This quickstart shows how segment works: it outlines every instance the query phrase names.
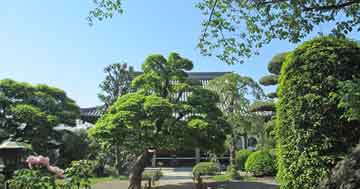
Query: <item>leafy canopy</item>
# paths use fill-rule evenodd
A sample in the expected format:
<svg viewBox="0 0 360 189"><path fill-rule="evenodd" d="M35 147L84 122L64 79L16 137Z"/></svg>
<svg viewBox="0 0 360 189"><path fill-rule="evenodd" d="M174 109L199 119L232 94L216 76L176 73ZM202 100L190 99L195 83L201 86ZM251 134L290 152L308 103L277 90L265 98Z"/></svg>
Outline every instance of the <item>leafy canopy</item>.
<svg viewBox="0 0 360 189"><path fill-rule="evenodd" d="M251 126L255 126L250 123L256 116L249 111L250 104L254 101L263 99L265 95L262 89L256 81L249 77L245 76L241 76L235 73L229 73L222 76L218 77L208 83L208 88L212 90L218 94L220 98L220 102L218 105L222 111L225 117L232 127L233 135L243 134L250 130Z"/></svg>
<svg viewBox="0 0 360 189"><path fill-rule="evenodd" d="M48 85L32 85L8 79L0 80L0 128L6 132L8 136L12 135L18 139L31 144L35 152L42 153L46 153L49 147L51 140L48 139L60 139L60 135L53 129L60 124L75 125L76 118L78 118L80 113L79 108L73 100L68 97L65 92L57 88L46 86Z"/></svg>
<svg viewBox="0 0 360 189"><path fill-rule="evenodd" d="M201 147L205 149L216 149L220 150L225 139L225 134L228 128L226 123L222 118L222 114L216 105L219 99L217 95L206 89L202 88L200 84L188 79L186 71L190 71L193 66L191 61L182 57L175 53L171 53L167 59L160 55L149 55L142 66L143 74L137 77L133 81L133 86L137 91L120 97L110 108L108 112L104 115L90 131L90 135L105 142L113 143L117 143L140 154L146 149L175 149L184 145Z"/></svg>
<svg viewBox="0 0 360 189"><path fill-rule="evenodd" d="M276 132L278 151L278 178L283 188L292 188L296 189L305 188L319 188L319 184L321 179L328 176L330 171L339 160L353 147L359 142L360 131L359 124L359 120L350 120L345 116L349 106L344 106L341 96L348 87L342 83L356 83L360 76L359 72L360 68L360 46L354 42L329 36L316 38L306 42L297 48L287 57L286 61L282 67L278 93L280 98L277 102L277 116Z"/></svg>
<svg viewBox="0 0 360 189"><path fill-rule="evenodd" d="M360 31L360 0L258 0L254 1L244 0L201 0L196 5L205 17L203 24L202 36L200 38L198 45L203 55L212 55L229 64L243 63L246 57L250 57L254 54L259 54L258 50L275 39L287 40L293 43L299 42L315 30L319 25L336 21L332 29L332 33L340 36L343 36L353 31ZM110 18L116 13L123 13L122 0L94 0L95 8L91 10L88 19L91 25L97 20L101 20Z"/></svg>
<svg viewBox="0 0 360 189"><path fill-rule="evenodd" d="M106 67L105 67L104 71L106 75L106 76L103 82L99 85L102 91L100 94L98 94L99 99L103 102L105 106L105 110L116 101L119 96L126 94L130 92L131 92L131 83L135 76L135 74L134 70L132 66L129 66L125 63L115 63L117 64L112 64Z"/></svg>

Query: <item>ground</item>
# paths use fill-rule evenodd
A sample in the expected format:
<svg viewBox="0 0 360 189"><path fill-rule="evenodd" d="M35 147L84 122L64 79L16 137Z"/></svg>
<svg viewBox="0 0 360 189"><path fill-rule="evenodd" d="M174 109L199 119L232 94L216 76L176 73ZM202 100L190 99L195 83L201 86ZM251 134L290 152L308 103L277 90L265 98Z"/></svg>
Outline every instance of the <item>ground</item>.
<svg viewBox="0 0 360 189"><path fill-rule="evenodd" d="M191 189L195 188L193 182L191 178L191 169L187 168L177 168L175 169L169 168L165 169L161 169L164 175L160 180L158 184L158 189ZM208 185L209 187L214 188L221 187L231 189L239 189L237 188L246 189L277 189L278 187L275 182L272 178L261 178L259 179L254 179L247 181L220 182L209 182ZM96 184L91 188L95 189L126 189L128 185L128 181L115 180L109 181Z"/></svg>

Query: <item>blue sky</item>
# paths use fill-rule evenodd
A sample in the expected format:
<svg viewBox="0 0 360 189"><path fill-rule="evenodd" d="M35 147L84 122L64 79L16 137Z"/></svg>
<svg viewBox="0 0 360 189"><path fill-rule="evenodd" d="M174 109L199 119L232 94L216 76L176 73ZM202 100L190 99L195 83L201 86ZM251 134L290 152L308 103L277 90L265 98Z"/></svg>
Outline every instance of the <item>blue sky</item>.
<svg viewBox="0 0 360 189"><path fill-rule="evenodd" d="M147 55L157 53L167 56L171 52L176 52L194 61L194 71L233 71L258 79L262 76L267 74L267 63L274 54L292 49L296 46L285 41L275 41L260 50L261 55L250 59L243 65L228 66L214 58L202 57L196 48L196 44L201 32L201 23L202 17L198 9L194 8L195 0L125 0L125 13L110 20L98 23L91 27L87 24L86 17L92 5L92 0L83 0L79 1L69 0L54 1L34 0L18 0L16 1L2 1L0 15L0 79L7 78L34 83L43 83L61 88L82 107L87 107L100 104L96 94L101 90L97 87L104 77L103 68L108 64L125 61L138 69Z"/></svg>

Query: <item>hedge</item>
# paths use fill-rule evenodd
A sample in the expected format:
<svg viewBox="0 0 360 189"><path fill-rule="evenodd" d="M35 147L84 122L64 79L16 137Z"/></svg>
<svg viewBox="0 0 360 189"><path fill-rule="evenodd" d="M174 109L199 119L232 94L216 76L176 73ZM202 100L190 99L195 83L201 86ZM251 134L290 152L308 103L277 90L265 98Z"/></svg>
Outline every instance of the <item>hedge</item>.
<svg viewBox="0 0 360 189"><path fill-rule="evenodd" d="M235 160L236 168L239 170L244 170L245 168L245 163L247 159L252 152L252 151L244 149L237 151L235 156Z"/></svg>
<svg viewBox="0 0 360 189"><path fill-rule="evenodd" d="M254 176L273 176L276 172L276 164L275 157L270 154L270 152L266 151L257 151L253 153L247 158L245 165L245 169L247 172L251 172Z"/></svg>
<svg viewBox="0 0 360 189"><path fill-rule="evenodd" d="M209 162L201 162L197 164L193 167L192 174L193 172L194 177L208 175L214 175L219 171L219 167L215 164L217 163Z"/></svg>
<svg viewBox="0 0 360 189"><path fill-rule="evenodd" d="M281 69L282 65L286 59L286 58L289 53L290 52L282 52L284 53L280 53L274 56L271 60L268 65L268 71L273 74L278 75L280 74Z"/></svg>
<svg viewBox="0 0 360 189"><path fill-rule="evenodd" d="M263 76L259 81L260 84L266 86L277 85L278 83L278 77L280 76L276 75L266 75L268 76Z"/></svg>
<svg viewBox="0 0 360 189"><path fill-rule="evenodd" d="M319 188L319 184L321 179L328 176L330 171L339 160L358 142L360 134L359 121L349 121L343 117L345 110L338 107L340 99L332 98L335 94L339 93L339 82L360 78L360 48L355 42L344 39L339 39L329 36L314 39L306 42L294 50L287 58L282 68L278 91L279 99L277 102L277 120L276 129L278 161L279 172L277 177L283 189L312 189Z"/></svg>

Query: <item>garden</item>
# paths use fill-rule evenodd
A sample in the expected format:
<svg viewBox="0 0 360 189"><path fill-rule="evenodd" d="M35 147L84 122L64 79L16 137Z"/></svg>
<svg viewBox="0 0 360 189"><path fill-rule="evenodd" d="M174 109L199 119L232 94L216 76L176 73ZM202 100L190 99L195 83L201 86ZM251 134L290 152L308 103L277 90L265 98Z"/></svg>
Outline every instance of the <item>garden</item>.
<svg viewBox="0 0 360 189"><path fill-rule="evenodd" d="M243 63L243 58L258 54L254 48L260 48L274 39L285 39L298 44L290 51L274 54L267 65L268 74L257 80L252 77L234 72L225 72L205 80L191 78L196 63L179 53L173 51L166 56L159 54L151 54L145 57L140 70L127 63L116 63L104 67L105 78L99 85L101 92L97 95L102 104L96 107L96 115L85 112L63 89L43 84L35 84L8 79L0 79L0 188L13 189L121 189L182 188L210 189L360 189L360 43L345 35L353 30L359 30L360 1L258 1L251 3L211 0L204 0L196 5L206 17L203 34L198 44L203 55L213 56L228 64ZM122 0L95 0L95 9L90 11L88 19L90 25L123 13ZM183 168L178 157L171 155L175 177L171 179L164 164L168 157L157 157L162 153L190 151L195 149L196 158L185 156L186 161L191 160L191 169L183 172L184 178L175 178L181 171L176 172L177 167ZM303 40L315 25L334 21L339 11L344 11L343 15L350 20L338 22L332 34L315 36L310 39ZM246 23L247 33L240 32L240 39L227 36L237 31L240 23ZM266 94L264 88L269 86L275 91ZM79 128L85 123L91 126Z"/></svg>

